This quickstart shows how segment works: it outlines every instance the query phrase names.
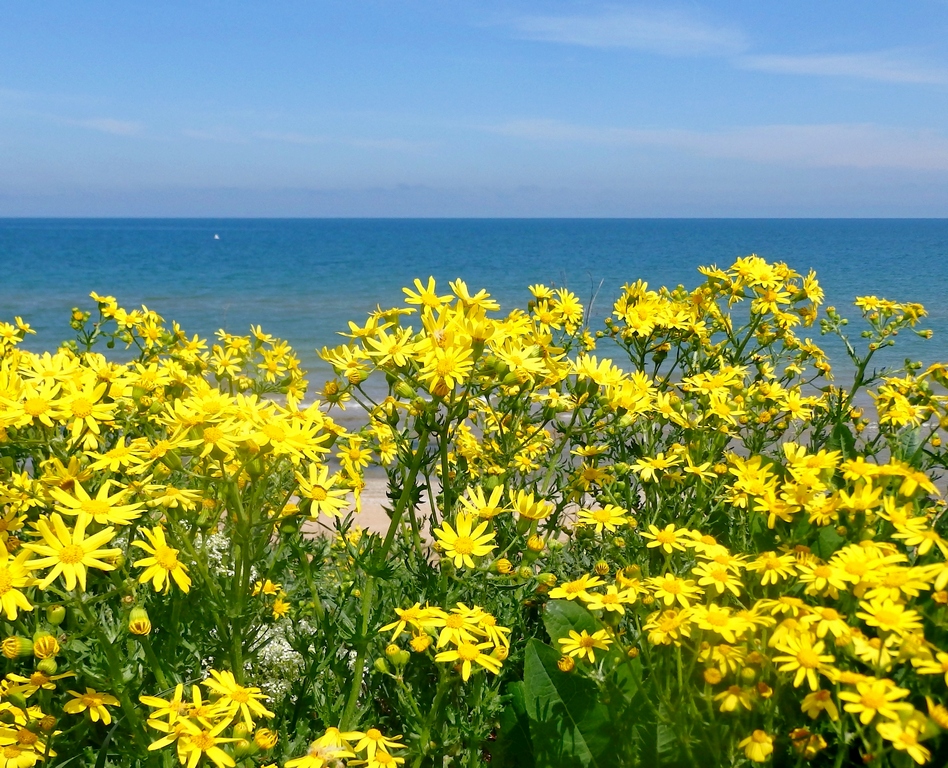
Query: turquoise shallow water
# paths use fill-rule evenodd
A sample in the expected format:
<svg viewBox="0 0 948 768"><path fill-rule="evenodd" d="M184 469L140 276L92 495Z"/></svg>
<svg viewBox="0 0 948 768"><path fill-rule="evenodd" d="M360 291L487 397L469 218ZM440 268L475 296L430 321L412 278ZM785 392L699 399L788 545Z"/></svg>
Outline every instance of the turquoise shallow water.
<svg viewBox="0 0 948 768"><path fill-rule="evenodd" d="M593 316L604 318L623 283L643 278L653 285L701 282L695 267L706 264L730 265L735 257L755 252L768 260L783 260L799 272L816 269L829 301L843 308L855 295L874 294L897 300L922 302L931 313L926 325L936 332L931 342L906 337L888 363L908 355L929 361L948 358L948 220L492 220L0 219L0 317L24 316L38 332L28 346L46 350L70 334L68 319L72 306L91 307L88 291L113 294L126 308L144 304L193 333L209 336L219 327L244 334L252 323L290 341L315 379L326 374L314 350L337 343L348 319L361 321L371 308L401 303L401 288L417 277L434 276L447 288L447 281L461 276L472 289L487 288L506 307L525 305L528 285L538 282L569 286L586 302L599 289Z"/></svg>

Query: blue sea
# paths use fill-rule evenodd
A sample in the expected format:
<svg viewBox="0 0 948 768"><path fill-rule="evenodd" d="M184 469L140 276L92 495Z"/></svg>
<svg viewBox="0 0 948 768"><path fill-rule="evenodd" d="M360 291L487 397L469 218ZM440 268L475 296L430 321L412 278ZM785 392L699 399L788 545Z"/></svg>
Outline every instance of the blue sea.
<svg viewBox="0 0 948 768"><path fill-rule="evenodd" d="M369 311L402 303L402 287L432 274L446 290L448 281L461 276L473 291L484 287L507 308L527 304L527 286L536 283L570 287L586 304L594 296L593 317L602 321L624 283L644 278L651 286L699 283L698 265L729 266L736 257L756 253L766 259L784 261L800 273L815 269L831 303L844 310L855 296L868 294L925 304L934 338L926 342L909 333L883 361L893 365L908 356L930 362L948 358L948 220L793 220L789 219L695 220L531 220L119 219L0 219L0 319L21 315L38 331L27 344L33 350L50 349L72 334L67 324L72 306L95 309L89 291L115 295L127 309L144 304L193 333L210 338L218 328L246 334L251 324L290 341L317 385L329 374L315 350L340 343L349 320L362 322Z"/></svg>

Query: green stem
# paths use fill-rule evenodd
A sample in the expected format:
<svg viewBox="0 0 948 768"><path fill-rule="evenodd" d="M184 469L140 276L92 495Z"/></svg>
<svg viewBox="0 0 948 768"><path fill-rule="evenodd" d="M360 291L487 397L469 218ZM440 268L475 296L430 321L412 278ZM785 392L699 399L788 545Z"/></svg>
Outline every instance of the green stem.
<svg viewBox="0 0 948 768"><path fill-rule="evenodd" d="M353 675L347 700L341 720L340 729L344 731L349 730L359 697L368 646L368 626L375 583L375 577L371 575L367 577L362 596L361 625L356 658L353 668ZM401 494L392 515L387 534L375 559L380 563L385 560L394 543L395 536L406 508L413 493L418 474L423 463L427 452L427 430L422 430L419 435L418 446L409 469L409 473Z"/></svg>
<svg viewBox="0 0 948 768"><path fill-rule="evenodd" d="M124 715L131 725L133 730L132 737L142 750L147 750L147 739L140 715L138 710L131 700L123 683L124 679L122 664L116 653L115 645L104 633L97 617L92 614L80 595L76 594L75 602L90 628L95 635L104 653L115 692Z"/></svg>

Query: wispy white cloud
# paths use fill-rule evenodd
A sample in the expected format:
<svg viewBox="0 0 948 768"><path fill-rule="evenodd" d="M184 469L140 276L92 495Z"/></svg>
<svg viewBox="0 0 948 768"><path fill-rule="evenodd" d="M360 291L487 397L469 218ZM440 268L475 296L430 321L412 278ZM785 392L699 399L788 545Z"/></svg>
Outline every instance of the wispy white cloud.
<svg viewBox="0 0 948 768"><path fill-rule="evenodd" d="M330 141L329 137L321 135L311 135L294 132L256 132L254 136L262 139L286 143L302 145L324 144Z"/></svg>
<svg viewBox="0 0 948 768"><path fill-rule="evenodd" d="M181 131L182 135L188 138L216 143L231 144L247 144L247 139L236 131L229 128L210 128L208 129L185 129Z"/></svg>
<svg viewBox="0 0 948 768"><path fill-rule="evenodd" d="M144 124L134 121L120 120L112 118L92 118L90 119L70 119L66 121L70 124L96 131L113 135L130 136L141 134L144 130Z"/></svg>
<svg viewBox="0 0 948 768"><path fill-rule="evenodd" d="M516 34L526 39L599 48L628 48L662 54L679 56L702 55L732 55L747 49L743 33L734 27L708 23L692 15L677 11L642 9L606 9L594 14L578 15L527 15L514 18L510 23Z"/></svg>
<svg viewBox="0 0 948 768"><path fill-rule="evenodd" d="M262 139L300 145L312 145L329 144L346 146L363 149L382 150L388 150L398 152L415 152L427 149L432 145L428 142L409 140L398 138L370 138L336 137L324 135L313 135L294 132L256 132L254 136Z"/></svg>
<svg viewBox="0 0 948 768"><path fill-rule="evenodd" d="M706 132L676 129L641 129L585 126L550 120L521 120L488 127L487 131L535 142L581 143L614 146L663 148L704 157L743 160L758 163L811 167L895 168L917 170L948 170L948 138L933 131L864 124L773 125L740 127L727 130Z"/></svg>
<svg viewBox="0 0 948 768"><path fill-rule="evenodd" d="M736 65L742 68L772 73L856 78L895 83L948 84L948 69L929 66L918 62L901 52L871 52L852 54L770 55L747 55L734 58Z"/></svg>

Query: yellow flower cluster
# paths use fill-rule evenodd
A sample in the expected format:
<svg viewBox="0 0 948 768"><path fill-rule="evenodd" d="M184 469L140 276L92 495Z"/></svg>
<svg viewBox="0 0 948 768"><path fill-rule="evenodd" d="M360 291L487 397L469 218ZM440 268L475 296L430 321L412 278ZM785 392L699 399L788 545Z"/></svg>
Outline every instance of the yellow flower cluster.
<svg viewBox="0 0 948 768"><path fill-rule="evenodd" d="M413 630L409 645L417 653L425 653L433 643L436 650L435 661L454 663L465 682L469 679L475 664L497 675L508 654L510 629L499 625L494 616L475 605L469 608L461 602L448 612L437 607L416 604L406 609L396 609L398 620L380 628L380 632L393 631L392 642L398 639L409 627ZM448 650L436 651L447 646Z"/></svg>
<svg viewBox="0 0 948 768"><path fill-rule="evenodd" d="M147 720L149 727L165 735L149 744L148 750L160 750L173 744L180 764L194 768L205 756L219 768L232 768L235 764L234 759L221 745L238 743L252 738L259 748L270 749L277 743L276 735L268 729L255 727L257 719L274 717L262 702L267 698L258 688L241 686L231 672L212 670L208 678L201 683L192 685L189 699L185 697L183 684L176 685L171 697L166 699L155 696L141 696L141 702L153 710ZM232 729L232 736L221 736L228 727ZM210 694L205 698L202 687Z"/></svg>

